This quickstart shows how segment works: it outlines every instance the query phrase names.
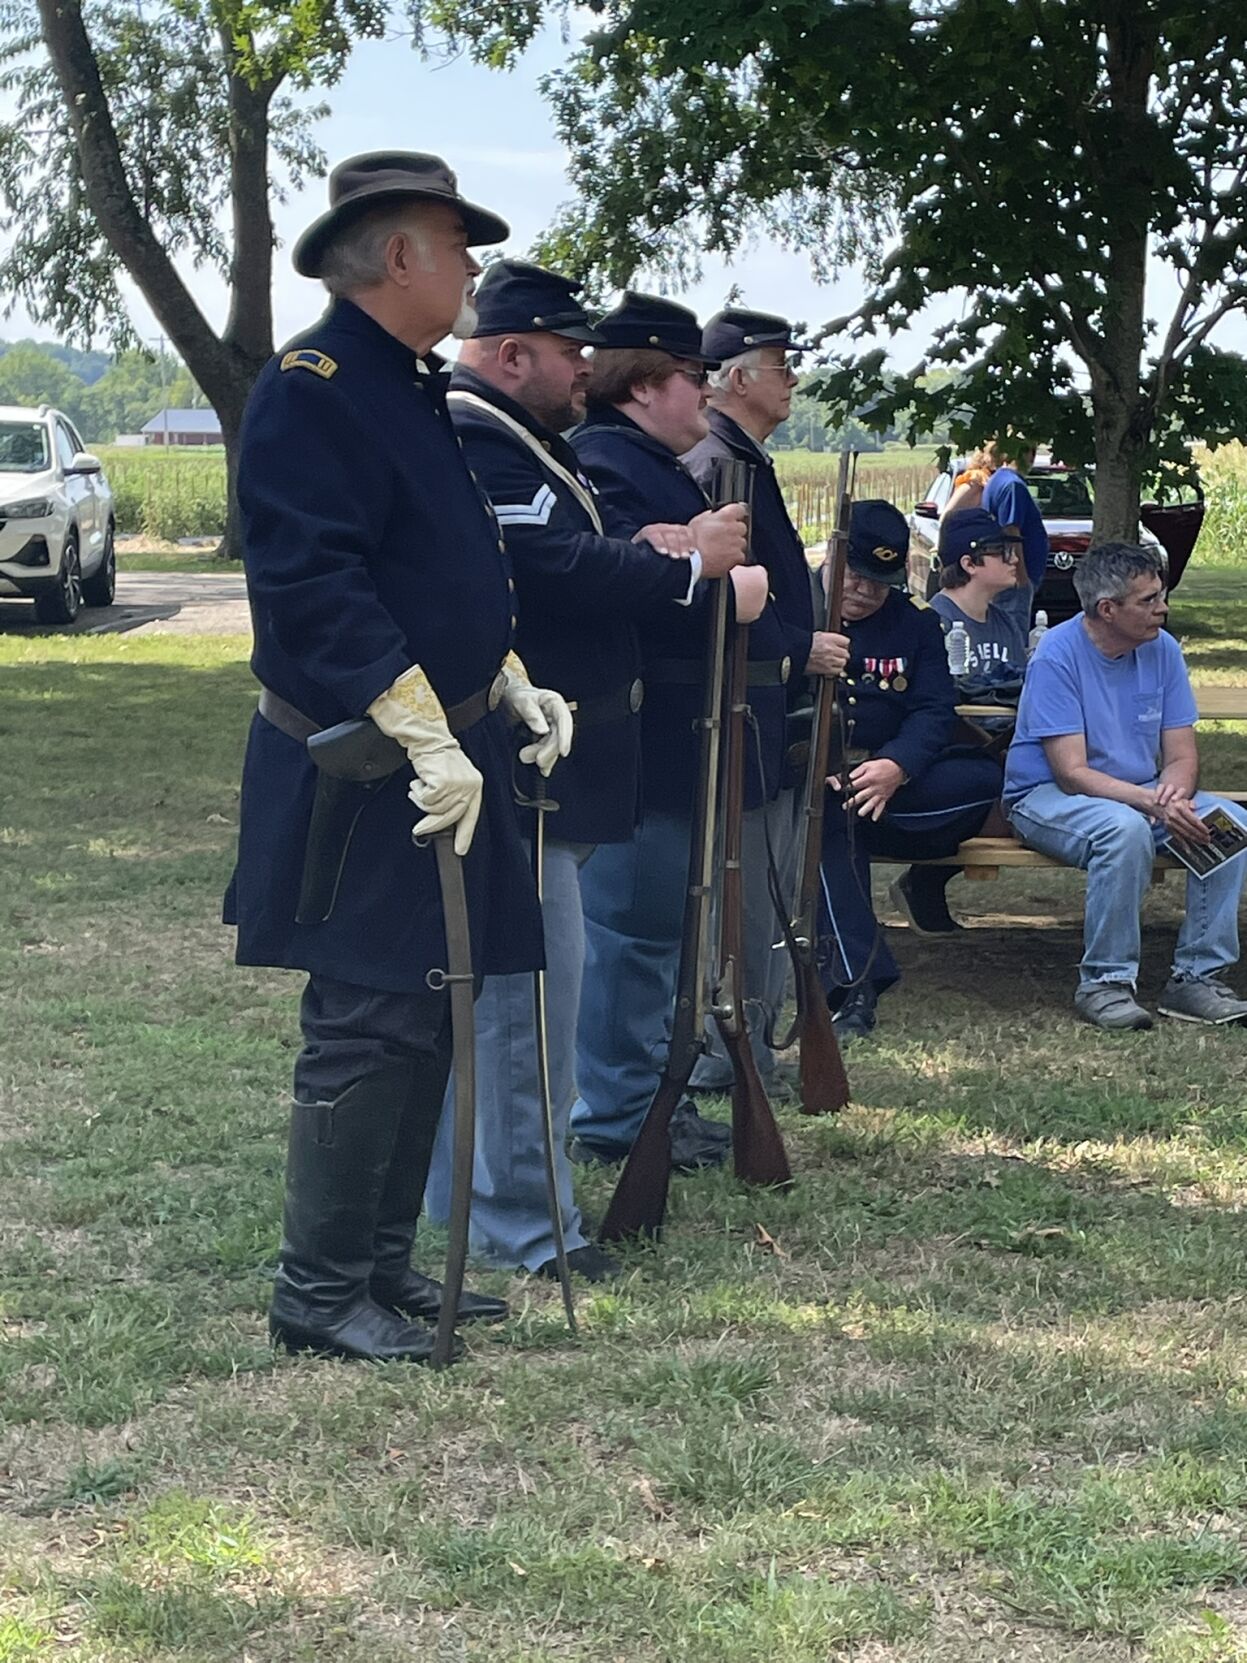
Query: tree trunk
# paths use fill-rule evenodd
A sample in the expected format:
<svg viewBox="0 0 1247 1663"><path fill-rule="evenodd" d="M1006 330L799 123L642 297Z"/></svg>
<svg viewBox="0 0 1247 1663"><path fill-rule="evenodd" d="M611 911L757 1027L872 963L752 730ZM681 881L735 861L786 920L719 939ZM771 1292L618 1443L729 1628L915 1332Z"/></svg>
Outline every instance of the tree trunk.
<svg viewBox="0 0 1247 1663"><path fill-rule="evenodd" d="M1150 427L1150 411L1137 392L1133 400L1123 398L1117 385L1097 387L1098 376L1092 379L1096 459L1092 542L1115 541L1136 542L1138 538L1143 459Z"/></svg>
<svg viewBox="0 0 1247 1663"><path fill-rule="evenodd" d="M237 491L237 482L242 418L255 375L246 369L238 377L232 389L215 406L220 419L226 455L226 474L227 506L225 531L213 557L222 560L241 560L243 549Z"/></svg>
<svg viewBox="0 0 1247 1663"><path fill-rule="evenodd" d="M1105 27L1106 65L1116 142L1098 161L1119 182L1114 220L1109 229L1109 257L1104 296L1101 351L1090 367L1096 454L1093 541L1137 541L1143 456L1150 437L1154 413L1141 388L1145 335L1145 296L1151 187L1147 146L1148 100L1155 45L1137 7L1123 6Z"/></svg>
<svg viewBox="0 0 1247 1663"><path fill-rule="evenodd" d="M229 79L231 171L230 187L234 249L231 265L231 307L226 329L219 337L212 329L146 219L130 188L116 131L82 13L82 0L37 0L44 41L59 82L75 138L88 204L104 235L219 416L226 448L228 494L226 533L218 552L234 559L241 555L236 494L237 453L242 414L251 386L272 350L271 267L274 238L268 196L269 109L276 81L253 86L232 72ZM227 67L234 59L231 38L223 32L222 50Z"/></svg>

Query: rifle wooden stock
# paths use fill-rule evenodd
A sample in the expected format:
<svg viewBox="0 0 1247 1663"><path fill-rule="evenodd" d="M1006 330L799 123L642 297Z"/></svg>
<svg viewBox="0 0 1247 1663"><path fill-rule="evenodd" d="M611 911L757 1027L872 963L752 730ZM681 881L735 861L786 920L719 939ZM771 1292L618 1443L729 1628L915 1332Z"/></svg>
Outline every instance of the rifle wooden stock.
<svg viewBox="0 0 1247 1663"><path fill-rule="evenodd" d="M827 778L838 759L838 724L833 681L820 676L815 693L813 725L807 761L800 846L797 904L791 928L796 986L801 1112L812 1115L837 1113L849 1103L849 1082L817 968L818 895ZM841 455L838 485L838 516L830 546L823 629L836 634L840 631L849 510L849 452Z"/></svg>
<svg viewBox="0 0 1247 1663"><path fill-rule="evenodd" d="M758 1070L751 1045L744 986L742 836L745 763L749 625L737 623L734 628L724 687L725 756L721 814L722 879L719 914L718 979L713 991L713 1008L717 1026L734 1073L731 1095L734 1170L737 1178L750 1184L787 1187L793 1180L784 1144ZM715 507L734 501L752 502L753 467L744 462L724 461L717 463L711 495Z"/></svg>
<svg viewBox="0 0 1247 1663"><path fill-rule="evenodd" d="M670 1175L670 1122L703 1047L705 958L714 858L714 822L718 791L721 715L727 621L727 578L717 580L706 644L698 774L691 830L689 873L685 899L673 1029L666 1067L632 1148L599 1231L599 1240L609 1242L639 1235L658 1236L665 1214Z"/></svg>

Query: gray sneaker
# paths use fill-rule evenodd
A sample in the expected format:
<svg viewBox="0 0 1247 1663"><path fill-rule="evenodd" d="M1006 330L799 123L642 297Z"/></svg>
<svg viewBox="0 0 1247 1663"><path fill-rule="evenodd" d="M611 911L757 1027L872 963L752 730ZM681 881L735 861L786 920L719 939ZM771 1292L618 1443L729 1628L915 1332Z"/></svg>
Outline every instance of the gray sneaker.
<svg viewBox="0 0 1247 1663"><path fill-rule="evenodd" d="M1180 980L1172 977L1162 992L1158 1007L1161 1014L1174 1019L1209 1025L1222 1025L1247 1019L1247 1003L1214 977Z"/></svg>
<svg viewBox="0 0 1247 1663"><path fill-rule="evenodd" d="M1135 999L1133 988L1129 984L1105 983L1081 989L1075 995L1074 1004L1077 1012L1086 1022L1105 1030L1147 1030L1153 1027L1153 1018Z"/></svg>

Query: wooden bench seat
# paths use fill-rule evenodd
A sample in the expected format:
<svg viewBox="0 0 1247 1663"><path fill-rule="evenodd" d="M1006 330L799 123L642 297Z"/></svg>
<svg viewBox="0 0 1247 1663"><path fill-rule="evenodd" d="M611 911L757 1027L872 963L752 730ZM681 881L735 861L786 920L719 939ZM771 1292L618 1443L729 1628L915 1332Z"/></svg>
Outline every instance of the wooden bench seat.
<svg viewBox="0 0 1247 1663"><path fill-rule="evenodd" d="M963 842L954 854L932 860L910 862L887 856L876 856L871 858L883 864L960 866L968 880L995 880L1002 868L1014 869L1065 868L1063 863L1026 846L1013 836L992 835L974 837ZM1157 855L1152 881L1161 881L1167 871L1184 868L1173 856ZM1217 795L1240 804L1247 804L1247 792L1218 790Z"/></svg>

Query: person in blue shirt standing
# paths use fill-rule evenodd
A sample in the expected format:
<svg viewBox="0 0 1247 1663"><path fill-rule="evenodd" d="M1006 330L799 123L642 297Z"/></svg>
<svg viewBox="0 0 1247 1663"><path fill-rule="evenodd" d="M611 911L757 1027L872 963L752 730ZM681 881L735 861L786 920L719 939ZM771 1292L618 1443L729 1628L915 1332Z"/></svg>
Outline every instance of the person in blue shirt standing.
<svg viewBox="0 0 1247 1663"><path fill-rule="evenodd" d="M533 687L511 648L514 620L506 551L490 508L467 469L445 408L445 383L430 349L447 334L472 329L473 245L506 237L506 222L461 199L454 176L438 156L389 151L351 158L330 175L330 207L296 243L295 269L323 281L333 301L325 317L261 371L243 421L238 489L260 702L248 738L242 783L238 857L224 912L237 926L238 962L306 971L288 1148L283 1234L270 1314L270 1336L284 1348L374 1360L426 1361L443 1288L411 1267L410 1254L451 1059L449 995L428 982L448 961L435 852L412 838L452 832L462 862L476 972L528 971L542 964L541 913L511 800L512 720L535 736L524 753L547 773L571 741L571 714L557 693ZM407 756L385 780L324 795L306 741L319 731L367 715ZM503 1301L465 1293L457 1319L499 1320ZM302 877L315 879L322 896L309 915L299 901Z"/></svg>
<svg viewBox="0 0 1247 1663"><path fill-rule="evenodd" d="M625 1159L657 1086L670 1036L690 852L691 820L696 784L710 586L698 581L687 606L651 614L639 622L646 692L641 721L642 814L633 841L600 846L581 869L587 950L577 1045L577 1099L571 1112L573 1160L607 1164ZM649 523L689 524L707 512L707 496L679 458L706 436L706 382L710 360L694 313L669 301L630 292L597 326L607 345L596 348L585 422L570 437L581 466L597 491L605 529L611 537L629 539ZM729 576L737 620L753 623L769 611L763 636L750 640L751 703L757 717L764 778L750 777L749 790L772 795L778 790L784 739L785 705L782 633L768 601L768 574L761 565L735 567ZM672 1118L672 1168L680 1170L723 1164L731 1135L720 1122L702 1118L687 1099ZM699 575L702 560L696 551L689 557ZM729 505L743 522L745 508Z"/></svg>
<svg viewBox="0 0 1247 1663"><path fill-rule="evenodd" d="M848 640L816 627L811 574L803 543L789 516L766 440L789 414L799 354L812 349L794 338L791 324L780 316L730 308L712 318L703 333L703 350L722 362L710 375L709 435L682 459L700 484L708 488L716 461L731 457L754 467L751 525L752 557L767 569L771 586L771 604L782 628L782 647L791 667L786 686L789 713L808 698L809 676L838 676L848 660ZM801 771L786 767L778 792L764 795L744 814L742 852L744 932L743 980L751 1043L760 1076L768 1091L779 1089L775 1057L767 1039L782 1006L789 967L771 897L769 875L773 859L782 895L792 896L800 809ZM731 1088L732 1069L713 1023L706 1053L699 1061L691 1082L695 1088L720 1092Z"/></svg>
<svg viewBox="0 0 1247 1663"><path fill-rule="evenodd" d="M1211 838L1200 816L1218 804L1232 819L1247 826L1247 814L1235 804L1198 790L1197 712L1180 646L1163 628L1168 610L1160 557L1135 544L1106 543L1089 550L1073 576L1083 613L1045 632L1029 667L1006 769L1005 802L1010 821L1027 844L1087 873L1083 956L1074 1007L1085 1020L1104 1029L1149 1029L1153 1019L1136 997L1140 950L1140 906L1150 883L1157 846L1169 836L1206 846ZM1187 880L1186 913L1159 1011L1176 1019L1219 1025L1247 1018L1247 1005L1219 979L1239 955L1237 912L1246 869L1240 857Z"/></svg>
<svg viewBox="0 0 1247 1663"><path fill-rule="evenodd" d="M1023 476L1033 466L1036 453L1035 446L1025 439L1005 437L994 440L988 448L997 466L984 486L981 507L995 519L1007 535L1021 540L1023 583L1002 599L1002 604L1016 610L1027 630L1038 591L1044 580L1049 554L1049 539L1040 509Z"/></svg>
<svg viewBox="0 0 1247 1663"><path fill-rule="evenodd" d="M640 814L641 716L645 691L639 629L647 618L673 612L679 619L699 583L691 559L667 557L666 549L696 540L702 578L720 577L743 559L746 529L738 509L703 514L688 527L645 525L632 540L605 536L596 492L562 433L584 415L591 349L603 340L579 299L579 284L522 260L503 259L490 266L476 291L477 329L462 346L447 400L469 464L494 505L514 572L518 650L531 675L575 702L576 742L553 776L545 828L543 869L548 1067L562 1226L570 1267L580 1278L600 1282L619 1272L617 1262L586 1238L563 1145L574 1091L574 1047L585 951L579 872L597 845L630 843ZM493 1262L550 1277L558 1273L542 1151L544 1115L537 1061L532 976L487 977L477 1003L477 1146L471 1222L472 1247ZM451 1116L445 1115L429 1183L428 1214L439 1223L449 1215Z"/></svg>

